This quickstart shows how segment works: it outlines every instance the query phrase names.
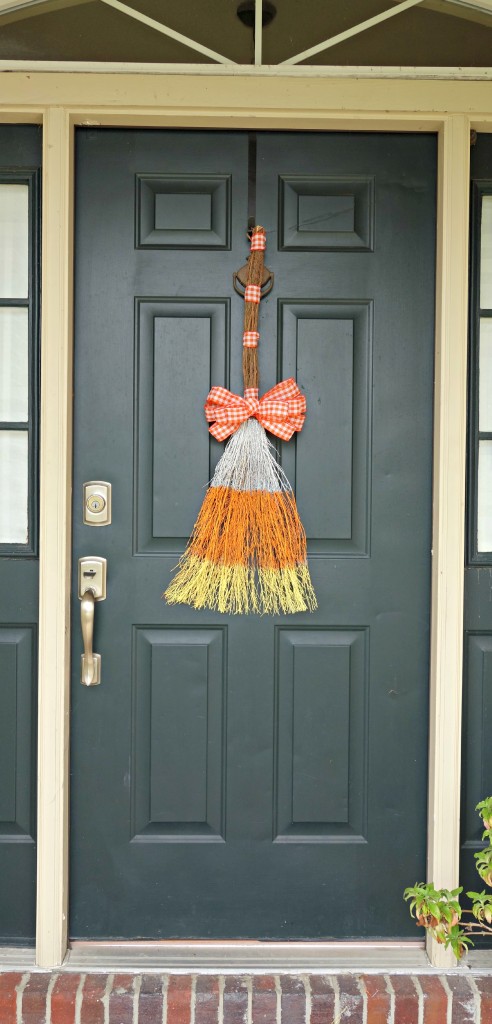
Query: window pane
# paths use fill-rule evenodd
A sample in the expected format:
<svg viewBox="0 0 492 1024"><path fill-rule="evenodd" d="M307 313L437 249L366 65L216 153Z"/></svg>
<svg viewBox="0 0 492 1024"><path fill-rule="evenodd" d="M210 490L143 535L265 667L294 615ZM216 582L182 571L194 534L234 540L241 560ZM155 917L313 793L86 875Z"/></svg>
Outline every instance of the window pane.
<svg viewBox="0 0 492 1024"><path fill-rule="evenodd" d="M492 431L492 318L486 319L482 318L480 322L479 380L479 431Z"/></svg>
<svg viewBox="0 0 492 1024"><path fill-rule="evenodd" d="M0 431L0 432L0 543L27 543L28 536L28 431Z"/></svg>
<svg viewBox="0 0 492 1024"><path fill-rule="evenodd" d="M485 195L482 200L481 241L481 272L480 295L480 308L492 309L492 196Z"/></svg>
<svg viewBox="0 0 492 1024"><path fill-rule="evenodd" d="M479 552L492 552L492 440L482 440L479 444L478 487L478 514L477 537L477 547Z"/></svg>
<svg viewBox="0 0 492 1024"><path fill-rule="evenodd" d="M0 307L0 420L14 422L26 422L28 418L28 312L26 308Z"/></svg>
<svg viewBox="0 0 492 1024"><path fill-rule="evenodd" d="M20 184L0 184L0 298L28 298L28 293L28 186Z"/></svg>

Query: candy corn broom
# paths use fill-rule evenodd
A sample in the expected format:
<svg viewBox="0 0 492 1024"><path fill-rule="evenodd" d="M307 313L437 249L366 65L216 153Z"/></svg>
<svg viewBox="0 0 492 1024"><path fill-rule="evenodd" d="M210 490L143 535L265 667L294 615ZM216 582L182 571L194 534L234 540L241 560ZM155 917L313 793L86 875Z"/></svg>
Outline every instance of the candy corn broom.
<svg viewBox="0 0 492 1024"><path fill-rule="evenodd" d="M205 413L211 434L220 441L230 438L207 491L188 546L180 561L177 573L163 596L171 604L185 603L198 609L209 608L228 613L292 613L315 609L317 604L307 564L305 532L299 517L292 489L276 458L275 449L267 437L266 430L285 441L302 428L305 417L306 400L292 378L277 384L259 400L258 343L258 314L264 270L265 231L259 226L253 229L247 268L243 346L244 398L221 387L212 387L205 405Z"/></svg>

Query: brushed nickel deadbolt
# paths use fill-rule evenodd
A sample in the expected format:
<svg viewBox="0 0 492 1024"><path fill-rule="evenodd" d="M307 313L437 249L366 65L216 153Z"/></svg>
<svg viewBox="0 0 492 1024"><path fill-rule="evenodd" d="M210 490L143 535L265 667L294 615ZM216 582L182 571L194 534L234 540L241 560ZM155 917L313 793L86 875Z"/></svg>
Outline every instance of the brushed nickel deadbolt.
<svg viewBox="0 0 492 1024"><path fill-rule="evenodd" d="M83 521L85 525L96 526L106 526L111 524L111 484L103 481L90 481L83 484Z"/></svg>

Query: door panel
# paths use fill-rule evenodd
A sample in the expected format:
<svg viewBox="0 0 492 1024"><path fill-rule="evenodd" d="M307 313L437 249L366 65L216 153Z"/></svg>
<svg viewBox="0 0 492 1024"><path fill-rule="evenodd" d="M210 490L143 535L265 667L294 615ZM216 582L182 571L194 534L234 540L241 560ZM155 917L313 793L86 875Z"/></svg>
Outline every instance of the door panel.
<svg viewBox="0 0 492 1024"><path fill-rule="evenodd" d="M165 605L160 598L200 509L205 486L224 448L207 435L202 405L212 382L241 391L242 300L232 290L232 273L247 257L248 137L242 133L80 130L77 134L74 555L97 554L108 558L108 598L96 606L96 649L103 655L101 687L87 690L79 684L80 649L79 605L74 591L72 861L71 934L80 938L336 938L415 935L401 900L402 889L424 873L429 620L435 174L435 139L431 136L259 134L257 140L256 219L267 227L267 264L275 273L275 288L260 308L260 391L293 374L309 399L306 425L296 441L280 446L280 459L295 489L306 530L319 611L290 617L229 616ZM98 530L82 525L82 483L95 478L113 483L113 525Z"/></svg>
<svg viewBox="0 0 492 1024"><path fill-rule="evenodd" d="M487 844L482 841L483 825L475 809L477 803L492 794L492 751L490 740L492 713L492 554L489 538L490 479L485 481L483 504L478 496L479 452L484 445L490 444L490 392L487 386L487 352L481 349L482 332L492 324L490 307L491 269L486 259L480 260L481 251L485 255L487 246L486 235L481 245L482 195L490 202L492 187L492 141L488 135L481 133L471 151L472 204L470 318L470 403L468 461L468 556L465 571L463 737L462 801L461 824L461 882L466 890L480 891L487 888L476 872L474 854ZM489 940L478 939L477 944L491 945Z"/></svg>
<svg viewBox="0 0 492 1024"><path fill-rule="evenodd" d="M33 945L35 930L36 827L36 744L38 583L37 431L39 275L39 184L42 144L41 127L33 125L1 125L0 134L0 562L0 942L10 945Z"/></svg>

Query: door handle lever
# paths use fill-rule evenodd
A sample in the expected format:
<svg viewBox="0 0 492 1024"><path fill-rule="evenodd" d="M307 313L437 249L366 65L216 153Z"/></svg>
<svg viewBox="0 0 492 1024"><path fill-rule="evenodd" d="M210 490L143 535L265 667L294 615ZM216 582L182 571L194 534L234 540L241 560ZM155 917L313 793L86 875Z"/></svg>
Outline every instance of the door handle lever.
<svg viewBox="0 0 492 1024"><path fill-rule="evenodd" d="M100 667L101 657L93 652L94 611L95 601L93 590L87 590L84 594L81 600L81 623L84 651L81 661L81 681L83 685L90 686L100 684Z"/></svg>
<svg viewBox="0 0 492 1024"><path fill-rule="evenodd" d="M81 624L84 652L81 657L81 683L86 686L98 685L101 681L101 655L94 653L93 648L95 603L100 600L104 600L106 596L106 559L94 556L79 559L79 597L81 601Z"/></svg>

